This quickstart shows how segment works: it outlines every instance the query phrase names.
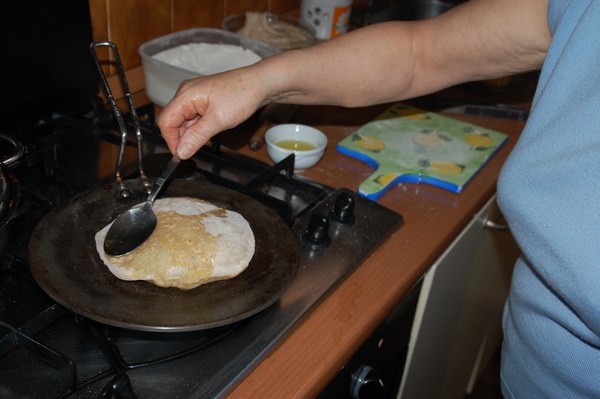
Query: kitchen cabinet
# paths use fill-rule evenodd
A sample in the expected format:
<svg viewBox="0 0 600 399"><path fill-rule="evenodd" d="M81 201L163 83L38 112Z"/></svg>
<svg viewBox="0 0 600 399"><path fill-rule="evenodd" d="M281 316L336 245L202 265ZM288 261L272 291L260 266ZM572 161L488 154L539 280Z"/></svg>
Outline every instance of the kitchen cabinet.
<svg viewBox="0 0 600 399"><path fill-rule="evenodd" d="M473 218L467 226L437 260L425 275L411 334L407 359L397 399L432 398L461 398L472 389L474 383L501 343L501 314L508 290L512 268L519 252L510 232L498 230L501 217L494 195Z"/></svg>

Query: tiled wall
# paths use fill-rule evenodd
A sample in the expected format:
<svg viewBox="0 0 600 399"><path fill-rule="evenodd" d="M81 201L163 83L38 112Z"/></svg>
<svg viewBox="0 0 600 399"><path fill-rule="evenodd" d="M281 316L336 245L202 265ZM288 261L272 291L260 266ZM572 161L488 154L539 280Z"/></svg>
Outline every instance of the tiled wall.
<svg viewBox="0 0 600 399"><path fill-rule="evenodd" d="M130 69L142 64L136 49L144 42L159 36L180 30L199 27L209 27L220 28L222 20L225 16L244 11L268 11L276 13L281 13L299 8L300 0L146 0L89 0L91 12L94 40L98 41L109 40L117 45L125 69Z"/></svg>

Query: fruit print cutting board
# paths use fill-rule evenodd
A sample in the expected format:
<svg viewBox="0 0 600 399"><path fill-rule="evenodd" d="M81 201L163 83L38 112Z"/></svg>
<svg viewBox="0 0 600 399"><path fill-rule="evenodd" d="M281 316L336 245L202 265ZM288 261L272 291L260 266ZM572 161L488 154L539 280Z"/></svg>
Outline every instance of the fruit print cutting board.
<svg viewBox="0 0 600 399"><path fill-rule="evenodd" d="M425 183L437 186L459 194L475 174L504 143L509 137L502 133L470 124L438 114L421 110L405 104L395 104L374 120L366 124L338 144L337 149L340 153L359 159L376 168L375 172L359 185L358 193L375 201L390 188L399 183Z"/></svg>

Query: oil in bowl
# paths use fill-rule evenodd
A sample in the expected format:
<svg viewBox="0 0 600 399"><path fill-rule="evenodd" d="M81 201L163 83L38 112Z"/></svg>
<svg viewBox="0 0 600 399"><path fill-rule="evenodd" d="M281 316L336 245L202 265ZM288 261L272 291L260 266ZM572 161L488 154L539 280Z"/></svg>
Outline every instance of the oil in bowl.
<svg viewBox="0 0 600 399"><path fill-rule="evenodd" d="M298 124L281 124L271 128L266 132L265 137L268 155L275 162L279 162L294 153L294 169L297 171L311 167L318 163L323 156L327 145L327 137L323 132L310 126Z"/></svg>
<svg viewBox="0 0 600 399"><path fill-rule="evenodd" d="M277 146L288 150L297 151L307 151L316 149L316 146L307 142L299 140L283 140L276 143Z"/></svg>

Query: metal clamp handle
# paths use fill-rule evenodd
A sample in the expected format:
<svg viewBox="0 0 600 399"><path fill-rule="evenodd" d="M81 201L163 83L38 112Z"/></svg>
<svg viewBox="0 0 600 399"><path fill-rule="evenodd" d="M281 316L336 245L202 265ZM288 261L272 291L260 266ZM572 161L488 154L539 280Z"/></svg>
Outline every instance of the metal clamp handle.
<svg viewBox="0 0 600 399"><path fill-rule="evenodd" d="M137 113L127 81L125 73L117 47L113 42L106 41L104 42L93 42L90 46L90 50L94 60L106 94L109 101L121 132L121 140L119 152L116 164L115 176L118 186L121 191L121 195L128 196L127 188L121 176L121 169L125 151L128 133L124 119L116 103L106 76L102 68L96 52L97 47L107 47L113 50L118 73L123 91L127 100L134 126L137 142L137 156L139 173L144 185L149 189L152 185L150 181L146 176L143 168L142 155L142 144L143 140L140 123Z"/></svg>

